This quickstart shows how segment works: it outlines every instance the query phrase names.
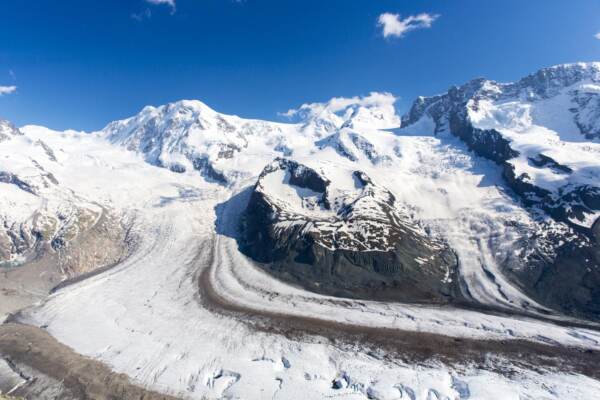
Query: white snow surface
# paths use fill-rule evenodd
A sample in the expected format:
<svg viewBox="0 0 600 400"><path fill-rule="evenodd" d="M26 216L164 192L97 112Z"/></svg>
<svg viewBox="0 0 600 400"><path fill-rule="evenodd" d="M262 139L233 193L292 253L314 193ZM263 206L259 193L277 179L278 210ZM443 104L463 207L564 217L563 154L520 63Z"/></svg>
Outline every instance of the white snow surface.
<svg viewBox="0 0 600 400"><path fill-rule="evenodd" d="M451 245L460 258L461 274L475 300L511 310L535 312L543 309L502 276L497 264L523 236L537 231L539 222L503 189L500 169L494 164L471 154L460 140L446 135L432 136L428 121L396 134L363 126L394 128L369 119L397 121L370 109L372 103L356 100L349 106L325 106L316 117L294 124L272 123L222 115L196 101L184 101L156 108L148 107L135 117L112 123L101 133L57 132L34 126L22 127L23 135L0 143L0 168L24 177L34 176L33 159L60 182L60 189L42 189L34 196L15 188L0 191L0 205L9 219L24 220L43 204L64 202L62 193L70 193L70 200L110 207L133 221L137 242L129 258L108 271L66 287L23 313L24 321L42 327L76 351L102 361L146 387L190 399L320 399L330 397L358 399L538 399L593 399L600 393L600 382L583 376L559 371L535 372L512 365L510 377L466 364L457 368L441 364L410 365L400 360L379 359L357 345L350 349L337 347L317 337L299 341L254 330L234 318L204 309L198 279L205 270L215 291L226 300L252 309L319 318L354 325L438 333L451 336L493 340L520 339L600 351L600 334L593 330L552 324L531 318L499 316L450 308L338 299L311 293L275 280L239 252L232 233L244 204L242 195L228 201L254 184L264 166L282 154L316 170L329 171L339 190L355 190L347 171L360 170L394 194L400 206ZM474 117L483 125L497 124L510 113L515 126L502 132L539 145L555 149L556 136L567 131L543 131L534 122L549 116L531 108L495 104ZM268 184L292 209L306 211L301 199L316 195L304 192L296 204L283 176L275 175ZM228 179L224 186L194 170L193 160L201 156ZM31 153L31 143L42 139L53 151L57 161L51 161L46 151ZM185 172L177 173L159 166L184 165ZM357 157L349 157L335 145L341 143ZM581 147L582 142L559 141ZM35 180L43 180L38 168ZM232 157L222 155L232 149Z"/></svg>

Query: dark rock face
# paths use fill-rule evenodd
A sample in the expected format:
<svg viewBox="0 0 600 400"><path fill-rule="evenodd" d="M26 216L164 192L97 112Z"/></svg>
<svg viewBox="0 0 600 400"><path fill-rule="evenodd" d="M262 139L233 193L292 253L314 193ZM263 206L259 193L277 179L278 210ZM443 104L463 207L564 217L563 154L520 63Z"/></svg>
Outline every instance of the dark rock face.
<svg viewBox="0 0 600 400"><path fill-rule="evenodd" d="M564 244L560 245L550 254L538 251L528 258L526 268L511 268L507 265L506 272L521 288L539 302L551 308L562 311L570 315L594 319L600 319L600 223L596 222L592 229L592 238L578 232L571 232ZM560 243L565 239L565 235L556 235L552 240L556 243Z"/></svg>
<svg viewBox="0 0 600 400"><path fill-rule="evenodd" d="M290 160L284 159L278 159L278 166L290 172L289 180L289 184L300 187L310 189L316 192L322 192L324 195L330 183L329 181L314 170ZM263 177L277 167L272 165L266 168L261 175ZM327 199L323 199L324 202Z"/></svg>
<svg viewBox="0 0 600 400"><path fill-rule="evenodd" d="M530 162L537 167L547 167L551 169L556 172L562 173L569 174L573 172L573 170L567 166L561 164L557 162L551 158L541 153L535 158L529 158Z"/></svg>
<svg viewBox="0 0 600 400"><path fill-rule="evenodd" d="M35 189L28 183L22 180L17 176L13 174L8 172L0 171L0 182L9 184L13 184L22 190L35 195Z"/></svg>
<svg viewBox="0 0 600 400"><path fill-rule="evenodd" d="M43 148L49 160L54 161L52 162L57 162L57 160L54 152L51 147L47 145L44 141L40 140L36 140L36 145L38 145Z"/></svg>
<svg viewBox="0 0 600 400"><path fill-rule="evenodd" d="M285 280L318 292L348 297L419 302L448 303L460 297L457 275L457 260L453 252L443 243L427 236L399 214L395 207L395 199L389 191L374 184L366 174L356 171L353 176L361 190L351 199L333 199L329 193L332 183L319 172L290 160L277 159L263 171L253 191L243 219L240 250L262 264L265 269ZM286 171L285 184L300 189L307 189L316 194L314 206L324 210L323 216L305 215L274 198L264 183L265 177L277 171Z"/></svg>
<svg viewBox="0 0 600 400"><path fill-rule="evenodd" d="M194 169L199 171L204 177L222 184L226 184L227 180L225 176L214 168L208 157L197 156L192 158L191 159Z"/></svg>
<svg viewBox="0 0 600 400"><path fill-rule="evenodd" d="M473 127L470 123L466 123L458 113L453 113L450 117L449 122L451 132L463 140L471 150L478 154L499 164L504 164L508 160L518 156L518 152L514 150L510 147L510 142L506 139L497 131L493 129L484 130Z"/></svg>
<svg viewBox="0 0 600 400"><path fill-rule="evenodd" d="M513 165L509 163L503 163L503 176L508 184L520 197L526 206L535 206L540 208L547 212L554 219L565 223L575 230L584 234L588 237L592 236L591 230L576 224L570 223L572 219L584 220L585 214L596 210L600 210L600 188L588 185L574 186L570 185L563 188L559 189L558 193L552 193L533 184L527 174L516 175L515 170Z"/></svg>
<svg viewBox="0 0 600 400"><path fill-rule="evenodd" d="M347 147L341 140L341 133L337 132L325 138L320 140L315 143L320 149L327 147L331 147L341 156L351 161L357 161L358 159L352 150L347 148Z"/></svg>
<svg viewBox="0 0 600 400"><path fill-rule="evenodd" d="M576 124L581 132L585 135L585 138L589 140L600 139L600 94L596 92L591 93L589 92L577 91L574 100L577 105L578 106L570 110L573 112Z"/></svg>

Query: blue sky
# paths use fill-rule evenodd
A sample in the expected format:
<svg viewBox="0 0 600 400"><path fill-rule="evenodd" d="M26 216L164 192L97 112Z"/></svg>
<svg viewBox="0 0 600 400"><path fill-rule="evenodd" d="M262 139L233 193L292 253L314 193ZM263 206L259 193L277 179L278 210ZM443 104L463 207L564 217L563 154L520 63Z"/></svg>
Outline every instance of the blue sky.
<svg viewBox="0 0 600 400"><path fill-rule="evenodd" d="M472 78L482 76L502 81L513 80L545 66L574 61L600 61L600 0L164 0L2 0L0 7L0 115L19 125L34 123L57 129L97 130L110 121L134 115L146 104L158 105L184 98L200 99L218 111L249 117L277 119L278 113L308 102L324 101L335 96L365 95L372 91L386 91L400 97L396 107L403 112L416 96L436 94Z"/></svg>

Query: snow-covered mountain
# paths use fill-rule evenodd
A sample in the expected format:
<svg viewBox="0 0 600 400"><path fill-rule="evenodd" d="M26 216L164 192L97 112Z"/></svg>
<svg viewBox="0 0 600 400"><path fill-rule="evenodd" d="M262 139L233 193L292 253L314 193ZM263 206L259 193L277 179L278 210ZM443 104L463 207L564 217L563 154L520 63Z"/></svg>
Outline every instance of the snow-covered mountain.
<svg viewBox="0 0 600 400"><path fill-rule="evenodd" d="M461 139L475 154L493 161L501 166L505 183L515 192L533 214L542 209L556 221L565 222L572 230L553 227L540 228L540 235L551 238L549 245L540 247L516 263L508 260L504 262L509 274L515 274L520 285L542 300L571 309L582 303L587 310L597 313L600 309L594 299L600 294L597 289L600 279L599 271L600 215L600 121L597 116L600 109L600 63L558 65L541 70L514 83L500 83L484 79L477 79L460 86L451 88L446 94L416 100L408 114L403 117L403 128L400 132L432 132L437 135L452 134ZM575 300L570 294L576 289L564 281L578 280L577 287L585 287Z"/></svg>
<svg viewBox="0 0 600 400"><path fill-rule="evenodd" d="M503 84L481 78L451 89L444 95L417 99L409 112L403 119L403 127L422 131L427 130L439 133L448 131L464 140L470 148L480 155L503 165L505 178L513 190L519 193L526 204L542 208L556 218L583 228L590 228L600 215L600 170L598 166L600 151L600 63L562 65L541 70L514 83Z"/></svg>
<svg viewBox="0 0 600 400"><path fill-rule="evenodd" d="M476 155L493 161L500 167L485 166L481 173L501 190L512 190L519 198L509 206L520 207L520 213L499 217L496 211L489 217L498 224L519 226L520 232L511 232L507 242L494 241L486 246L490 252L483 264L492 262L508 278L507 285L515 285L543 304L569 312L598 313L600 305L595 299L596 288L583 282L595 282L598 260L594 222L600 214L598 112L599 63L558 66L542 70L515 83L500 83L479 78L438 96L417 99L409 112L401 120L395 113L393 96L383 93L348 99L336 98L324 103L305 104L284 114L294 123L260 121L219 113L201 102L184 100L158 107L146 107L136 116L109 124L102 131L89 135L93 139L138 154L148 163L185 176L198 173L208 181L229 189L254 184L255 190L273 201L272 182L264 186L265 175L273 162L298 163L308 170L325 171L333 177L325 178L334 192L348 190L354 172L362 174L372 182L385 182L384 186L374 185L394 198L389 215L411 216L412 222L447 244L460 260L472 256L458 239L457 233L437 221L439 210L455 218L461 200L460 187L455 195L447 188L460 174L482 164L449 139L454 136ZM281 246L280 253L287 249L287 260L295 254L294 245L306 246L306 237L320 237L315 246L323 250L373 252L390 250L377 247L366 235L348 240L346 248L333 246L332 232L349 230L333 200L325 196L324 203L313 206L322 211L329 207L330 216L312 216L303 220L312 229L283 235L294 239ZM248 254L256 256L271 245L265 241L252 241L257 247L242 246ZM354 257L351 264L367 270L376 269L373 259ZM272 238L283 233L277 226L295 229L289 223L271 224L261 222L261 229L271 227ZM3 179L25 187L27 181L18 174L8 175L8 168ZM360 218L355 231L367 232L371 223L368 218ZM284 205L279 198L277 209L296 215L293 204ZM311 223L313 218L338 218L333 225ZM375 211L368 203L353 212L364 215ZM383 269L397 268L407 264L396 259ZM4 137L13 137L20 131L3 127ZM449 277L453 268L443 267L440 281ZM413 259L424 260L432 257L424 247L416 246L426 253ZM345 202L368 198L354 193ZM308 264L317 265L316 257L309 257ZM474 194L474 201L483 201L482 194ZM440 165L427 164L441 156ZM383 233L380 240L396 242ZM36 240L20 240L32 247ZM475 296L463 289L462 297ZM575 297L576 287L583 292ZM560 289L547 290L560 284Z"/></svg>
<svg viewBox="0 0 600 400"><path fill-rule="evenodd" d="M287 113L299 121L292 124L245 119L235 116L218 113L199 101L185 100L159 107L146 107L137 115L129 119L112 122L100 133L111 142L142 154L149 163L179 172L198 170L206 177L223 184L258 175L264 166L277 156L291 156L295 150L314 146L320 138L319 146L329 145L345 149L347 132L353 132L367 126L369 130L398 127L400 122L394 111L392 95L372 94L366 98L347 99L321 104L304 105L298 110L292 110ZM360 147L347 153L370 151L373 147L357 134L351 134L352 147Z"/></svg>
<svg viewBox="0 0 600 400"><path fill-rule="evenodd" d="M234 159L239 159L240 153L271 151L276 148L283 152L287 147L286 139L290 127L275 123L243 119L218 113L199 101L182 101L159 107L146 107L137 116L121 121L112 122L102 132L110 142L124 146L128 149L141 153L150 164L167 167L175 172L184 172L188 170L199 170L205 177L221 183L226 183L235 176L247 174L244 168L228 168Z"/></svg>
<svg viewBox="0 0 600 400"><path fill-rule="evenodd" d="M501 366L517 372L521 380L502 377L496 364L482 375L487 363L459 357L460 368L451 371L438 360L423 367L426 372L410 379L394 353L383 356L364 343L384 331L380 344L409 332L453 337L450 348L467 340L521 342L560 348L577 347L585 358L598 353L600 338L593 330L570 324L573 318L600 320L600 63L549 67L511 84L477 79L437 96L419 98L402 119L395 113L393 96L385 93L304 105L284 113L291 122L269 122L222 114L199 101L187 100L145 109L130 118L110 123L101 132L57 132L36 126L17 127L0 120L0 315L40 300L60 281L83 275L89 278L69 286L15 318L42 327L75 350L105 362L147 387L189 398L322 398L348 394L370 398L464 398L465 386L475 398L484 398L486 382L502 382L518 398L560 397L567 392L583 398L584 388L600 388L598 381L579 375L538 375L504 354ZM353 337L349 352L316 340L295 340L305 328L285 329L297 320L320 335L339 330ZM111 272L92 276L84 274L113 265ZM93 326L93 341L83 334L86 326ZM561 320L564 327L545 322L545 318ZM590 371L577 365L568 371ZM543 389L559 381L564 386ZM285 335L272 335L279 328ZM551 359L558 366L564 359Z"/></svg>
<svg viewBox="0 0 600 400"><path fill-rule="evenodd" d="M199 101L181 101L158 107L147 107L134 117L110 123L102 131L89 135L89 140L136 153L148 163L185 176L199 172L207 181L232 188L254 184L256 197L261 193L273 209L262 216L261 228L270 229L272 239L288 230L285 235L306 246L307 237L319 238L314 245L320 249L334 251L387 252L399 238L411 237L409 224L425 227L429 234L446 243L461 259L461 248L447 228L440 228L428 209L433 196L449 191L440 178L440 165L427 165L422 157L433 157L432 139L446 143L450 134L459 138L473 153L499 164L503 179L495 184L501 189L505 186L517 193L527 216L507 217L514 223L528 226L507 245L490 244L493 262L518 286L543 303L572 312L596 312L595 289L582 282L595 281L597 238L594 223L600 214L599 123L600 63L564 65L545 69L508 85L480 78L449 90L446 94L418 99L401 121L393 109L394 97L386 93L348 99L336 98L324 103L305 104L284 114L294 123L269 122L222 114ZM36 253L40 243L47 243L55 250L75 235L58 233L85 230L78 221L96 221L86 215L99 215L97 203L88 196L63 187L52 166L63 167L60 153L43 138L44 130L28 128L33 134L25 134L5 121L0 126L5 148L26 145L30 155L2 168L0 179L21 197L29 197L46 205L57 203L39 219L40 206L34 205L25 217L4 216L3 260L8 263ZM296 208L273 195L271 176L274 163L301 164L305 170L326 171L332 177L322 178L329 189L314 200L312 215L298 214ZM388 220L387 230L371 234L388 244L380 249L367 233L375 220L366 216L384 205L389 208L378 221ZM286 220L268 224L273 215L290 215L311 227L292 234L295 225ZM361 215L353 229L337 203L356 205L347 215ZM257 255L273 243L251 241L257 248L245 247L248 254ZM465 166L453 158L445 168L451 178ZM372 259L355 258L351 263L360 268L377 269ZM391 203L366 201L378 190L395 200ZM369 190L349 187L358 181L356 173L367 178ZM448 192L435 208L446 208L455 200ZM398 269L407 263L395 259L383 269ZM412 258L423 261L431 257L425 246L418 247L426 254ZM583 286L586 294L571 298L574 288ZM483 172L489 180L498 173L492 168ZM290 250L295 246L287 242L278 251ZM446 144L445 157L457 145ZM53 231L37 226L41 223L56 227ZM547 291L560 281L562 290ZM339 198L329 198L330 193L347 193ZM399 229L395 224L401 220L408 224ZM315 218L332 222L315 224ZM545 272L560 267L552 276ZM371 182L386 182L384 187ZM442 276L451 275L448 267ZM74 132L62 135L78 137ZM308 257L314 265L317 257Z"/></svg>

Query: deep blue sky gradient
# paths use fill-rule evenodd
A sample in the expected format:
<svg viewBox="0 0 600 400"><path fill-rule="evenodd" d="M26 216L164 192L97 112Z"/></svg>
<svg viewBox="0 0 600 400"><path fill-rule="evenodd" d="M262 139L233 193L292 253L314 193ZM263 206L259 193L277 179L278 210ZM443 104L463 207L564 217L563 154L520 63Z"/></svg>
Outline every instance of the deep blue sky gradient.
<svg viewBox="0 0 600 400"><path fill-rule="evenodd" d="M600 40L593 38L600 30L600 0L244 0L177 0L177 10L172 14L167 6L152 6L140 0L1 0L0 5L0 85L18 85L17 93L0 97L0 115L20 125L34 123L57 129L97 130L112 120L132 116L146 104L158 105L181 99L199 99L219 111L247 117L278 119L277 113L307 102L324 101L332 97L367 94L371 91L388 91L400 97L398 108L403 112L416 96L436 94L472 78L482 76L501 81L517 79L544 66L577 61L600 61ZM425 12L441 15L430 29L412 31L401 39L384 39L376 23L378 15L384 12L399 13L404 16ZM147 9L151 11L151 17L138 21L130 17Z"/></svg>

